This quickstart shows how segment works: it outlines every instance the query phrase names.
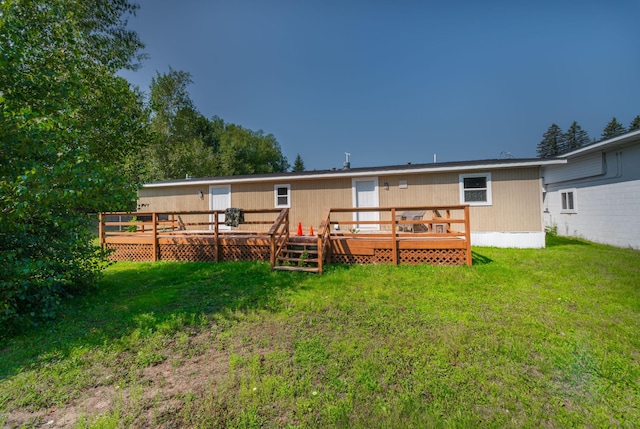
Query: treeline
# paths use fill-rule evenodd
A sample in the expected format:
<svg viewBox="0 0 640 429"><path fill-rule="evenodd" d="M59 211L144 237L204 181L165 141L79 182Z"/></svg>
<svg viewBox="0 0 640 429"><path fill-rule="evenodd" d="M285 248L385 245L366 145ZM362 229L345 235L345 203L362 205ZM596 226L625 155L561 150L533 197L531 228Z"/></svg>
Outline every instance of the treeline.
<svg viewBox="0 0 640 429"><path fill-rule="evenodd" d="M187 72L170 69L168 73L158 73L151 81L149 99L147 104L150 118L151 142L141 153L140 157L133 159L138 167L138 181L142 183L191 177L218 176L283 172L288 170L290 166L275 137L262 131L253 131L236 124L228 123L216 116L208 119L197 110L188 92L188 87L192 82L191 75Z"/></svg>
<svg viewBox="0 0 640 429"><path fill-rule="evenodd" d="M640 114L633 119L628 128L626 128L614 118L605 126L599 140L591 139L585 131L575 120L565 132L555 123L551 125L547 131L543 134L543 138L537 147L537 156L540 158L546 158L572 151L592 143L609 139L625 133L640 129Z"/></svg>

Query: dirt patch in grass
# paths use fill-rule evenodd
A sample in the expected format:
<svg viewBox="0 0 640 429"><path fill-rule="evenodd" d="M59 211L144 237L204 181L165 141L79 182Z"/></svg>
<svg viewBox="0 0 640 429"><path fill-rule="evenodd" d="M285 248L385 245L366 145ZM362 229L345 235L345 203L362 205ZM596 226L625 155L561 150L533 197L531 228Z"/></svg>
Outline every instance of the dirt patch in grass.
<svg viewBox="0 0 640 429"><path fill-rule="evenodd" d="M76 395L80 399L73 401L62 407L34 411L12 410L5 422L6 427L41 426L52 428L63 428L72 426L81 419L89 421L102 414L109 413L131 414L134 426L142 427L152 424L156 427L173 426L168 418L180 410L184 402L183 398L187 395L215 391L217 386L226 380L229 363L229 351L211 348L211 333L203 332L190 338L189 350L197 350L201 351L198 355L184 358L184 350L177 347L170 347L165 350L166 359L161 363L148 367L134 370L136 374L129 374L127 378L134 381L116 381L111 384L88 388ZM103 377L107 384L112 376L108 374Z"/></svg>
<svg viewBox="0 0 640 429"><path fill-rule="evenodd" d="M32 427L63 428L72 427L80 422L93 422L105 416L112 416L117 423L127 422L133 427L148 427L165 428L183 426L184 422L180 414L187 402L196 398L217 398L222 391L228 396L230 391L238 388L229 375L230 357L234 355L243 358L258 355L266 355L290 340L282 325L275 323L246 324L241 322L234 330L235 335L213 335L209 329L198 333L189 332L188 345L175 338L162 352L164 357L162 362L142 368L131 368L129 374L120 373L116 376L113 372L114 368L102 368L95 386L85 389L74 396L78 399L69 402L63 407L55 407L33 411L14 409L6 416L5 427ZM135 361L133 356L123 353L116 361Z"/></svg>

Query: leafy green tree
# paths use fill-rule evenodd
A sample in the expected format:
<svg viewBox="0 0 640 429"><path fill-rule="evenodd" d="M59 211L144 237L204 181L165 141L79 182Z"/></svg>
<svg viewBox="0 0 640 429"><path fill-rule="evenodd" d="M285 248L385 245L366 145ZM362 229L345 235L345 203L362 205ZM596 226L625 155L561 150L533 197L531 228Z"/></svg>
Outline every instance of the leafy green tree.
<svg viewBox="0 0 640 429"><path fill-rule="evenodd" d="M562 151L566 152L574 150L589 144L590 143L590 139L586 131L583 130L580 125L579 126L575 120L566 132L563 137L563 146Z"/></svg>
<svg viewBox="0 0 640 429"><path fill-rule="evenodd" d="M191 75L187 72L169 69L169 73L159 74L151 81L149 107L151 112L154 135L153 143L148 147L143 161L144 179L148 182L181 178L187 176L208 176L215 175L219 169L217 154L220 144L221 136L224 131L224 121L216 117L211 120L206 119L195 107L188 92L188 86L192 84Z"/></svg>
<svg viewBox="0 0 640 429"><path fill-rule="evenodd" d="M629 132L634 131L640 129L640 115L639 115L635 117L630 124L628 130Z"/></svg>
<svg viewBox="0 0 640 429"><path fill-rule="evenodd" d="M625 133L626 131L623 125L619 123L615 117L614 117L605 127L601 136L601 139L604 140L610 139L617 136Z"/></svg>
<svg viewBox="0 0 640 429"><path fill-rule="evenodd" d="M305 171L305 166L300 154L297 154L294 163L292 170L294 172L301 172Z"/></svg>
<svg viewBox="0 0 640 429"><path fill-rule="evenodd" d="M556 124L552 124L547 131L543 135L543 140L538 144L537 149L537 154L539 158L546 158L550 157L555 156L561 152L563 146L564 136L562 131L560 127Z"/></svg>
<svg viewBox="0 0 640 429"><path fill-rule="evenodd" d="M158 73L151 83L149 107L151 111L154 134L153 143L149 146L142 162L145 181L168 180L182 178L187 175L196 176L255 174L286 171L290 166L282 153L279 144L273 135L249 130L238 125L225 123L221 118L215 116L210 120L205 118L195 107L188 93L188 86L192 84L191 75L187 72L170 69L168 73Z"/></svg>
<svg viewBox="0 0 640 429"><path fill-rule="evenodd" d="M146 116L140 98L116 72L121 68L135 66L137 52L142 46L136 34L126 29L126 17L136 11L137 7L124 0L95 0L91 2L13 0L0 2L0 121L1 136L0 189L0 305L0 324L10 328L30 319L53 317L63 297L94 285L103 262L101 253L93 244L93 224L88 214L106 210L126 209L135 204L136 184L132 179L131 161L147 142Z"/></svg>
<svg viewBox="0 0 640 429"><path fill-rule="evenodd" d="M286 158L281 151L280 145L272 134L264 135L263 131L252 131L235 124L227 124L220 143L220 150L218 154L220 166L219 175L261 174L287 171L290 167Z"/></svg>

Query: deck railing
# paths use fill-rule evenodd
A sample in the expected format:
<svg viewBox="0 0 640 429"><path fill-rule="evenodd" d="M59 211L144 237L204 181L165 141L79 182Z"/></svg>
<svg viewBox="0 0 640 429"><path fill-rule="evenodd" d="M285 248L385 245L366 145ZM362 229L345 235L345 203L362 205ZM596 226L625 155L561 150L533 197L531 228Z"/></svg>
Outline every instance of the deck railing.
<svg viewBox="0 0 640 429"><path fill-rule="evenodd" d="M289 209L265 209L261 210L243 210L245 220L236 228L227 230L223 219L224 211L106 213L100 214L99 233L101 246L111 248L115 260L144 260L155 261L163 259L207 261L255 259L269 261L273 268L291 240ZM317 242L318 270L321 274L326 263L402 263L471 264L471 244L469 205L447 206L376 207L366 208L332 208L325 211L316 235L306 238Z"/></svg>
<svg viewBox="0 0 640 429"><path fill-rule="evenodd" d="M268 232L270 239L270 263L272 270L275 266L278 258L287 245L289 238L289 209L282 209L279 215L276 219Z"/></svg>
<svg viewBox="0 0 640 429"><path fill-rule="evenodd" d="M225 210L170 212L113 212L101 213L99 217L99 234L101 247L115 246L144 247L138 250L141 255L133 255L135 260L159 260L159 250L163 244L188 245L199 244L210 247L207 253L215 261L219 261L221 240L231 237L252 237L267 240L281 239L282 232L285 228L288 235L288 209L258 209L254 210L243 210L244 220L237 228L231 228L224 223ZM277 222L284 219L280 228L274 230L279 234L273 234L270 229L274 228ZM274 223L274 215L278 215Z"/></svg>
<svg viewBox="0 0 640 429"><path fill-rule="evenodd" d="M353 239L359 238L372 240L376 238L390 241L391 249L391 263L398 264L398 244L404 240L418 240L422 238L426 241L430 241L432 247L441 246L445 249L452 245L458 247L462 240L465 245L465 263L470 266L472 261L469 210L469 205L453 205L449 206L431 206L334 208L327 210L323 219L319 234L318 247L330 251L331 247L326 244L332 240L349 238ZM375 216L379 219L370 219Z"/></svg>

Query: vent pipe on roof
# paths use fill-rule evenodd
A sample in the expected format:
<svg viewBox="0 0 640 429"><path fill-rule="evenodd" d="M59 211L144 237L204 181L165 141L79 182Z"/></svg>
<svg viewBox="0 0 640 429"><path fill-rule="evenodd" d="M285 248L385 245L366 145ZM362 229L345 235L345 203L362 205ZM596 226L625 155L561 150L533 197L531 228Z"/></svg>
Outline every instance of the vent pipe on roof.
<svg viewBox="0 0 640 429"><path fill-rule="evenodd" d="M437 155L438 154L434 153L433 158L433 162L434 164L437 163Z"/></svg>
<svg viewBox="0 0 640 429"><path fill-rule="evenodd" d="M343 164L343 170L350 169L350 163L349 159L351 155L349 152L345 152L345 156L346 158L344 163Z"/></svg>

